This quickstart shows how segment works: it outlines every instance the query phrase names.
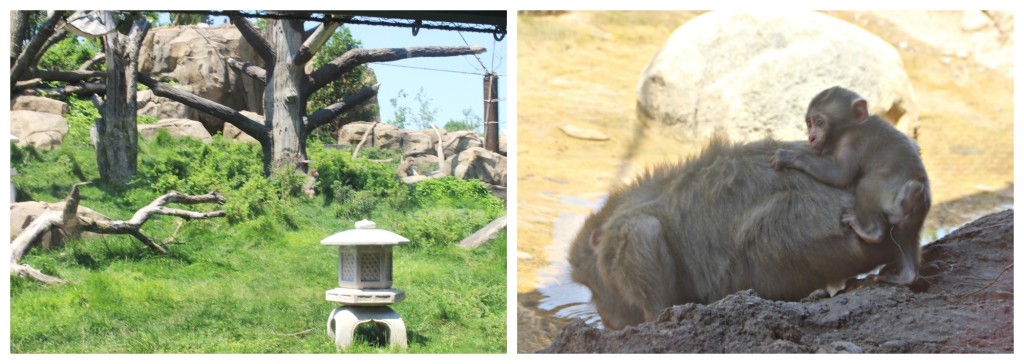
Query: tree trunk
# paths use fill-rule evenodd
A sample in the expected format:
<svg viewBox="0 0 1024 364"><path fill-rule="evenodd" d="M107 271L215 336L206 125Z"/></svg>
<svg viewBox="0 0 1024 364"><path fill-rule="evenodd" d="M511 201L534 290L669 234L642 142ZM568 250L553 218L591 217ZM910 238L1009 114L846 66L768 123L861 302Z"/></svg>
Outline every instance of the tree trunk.
<svg viewBox="0 0 1024 364"><path fill-rule="evenodd" d="M149 27L148 21L143 18L134 21L127 36L115 31L106 35L106 65L108 74L106 80L106 99L101 110L101 118L97 123L98 141L97 148L97 162L100 175L103 180L119 184L127 183L137 170L137 157L138 149L136 124L137 120L137 100L136 96L137 80L138 56L141 43Z"/></svg>
<svg viewBox="0 0 1024 364"><path fill-rule="evenodd" d="M272 146L271 157L273 170L286 169L304 171L302 161L306 160L305 139L302 116L302 99L299 92L304 73L304 64L293 63L294 56L303 43L302 21L282 19L280 20L268 20L267 26L270 31L270 44L275 56L275 60L265 93L266 125L272 129L271 142Z"/></svg>

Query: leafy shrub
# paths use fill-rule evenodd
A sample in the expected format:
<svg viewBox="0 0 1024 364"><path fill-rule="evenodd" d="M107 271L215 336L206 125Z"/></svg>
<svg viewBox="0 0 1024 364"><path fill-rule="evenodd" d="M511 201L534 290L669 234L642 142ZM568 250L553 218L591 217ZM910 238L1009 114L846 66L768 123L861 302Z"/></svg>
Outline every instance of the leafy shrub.
<svg viewBox="0 0 1024 364"><path fill-rule="evenodd" d="M487 217L485 212L480 210L441 208L417 210L406 216L405 221L398 225L396 232L410 240L410 246L414 248L432 248L455 244L490 222L491 218Z"/></svg>
<svg viewBox="0 0 1024 364"><path fill-rule="evenodd" d="M98 38L91 39L81 38L73 35L69 35L58 43L50 47L41 58L38 65L39 69L58 71L66 71L75 70L83 63L94 56L100 50Z"/></svg>
<svg viewBox="0 0 1024 364"><path fill-rule="evenodd" d="M463 180L450 176L445 178L424 180L414 185L412 195L413 203L421 208L442 207L477 209L483 209L487 214L488 219L493 219L505 214L505 207L501 200L492 195L485 185L480 180Z"/></svg>
<svg viewBox="0 0 1024 364"><path fill-rule="evenodd" d="M69 107L69 112L66 119L69 125L69 130L62 143L82 146L91 145L90 130L101 116L99 112L90 100L86 99L81 99L76 96L70 95L67 100Z"/></svg>
<svg viewBox="0 0 1024 364"><path fill-rule="evenodd" d="M313 162L313 166L319 171L318 185L322 195L328 198L335 199L346 196L345 191L340 191L344 185L359 191L369 191L373 196L385 199L391 206L397 206L407 199L408 187L398 179L394 172L395 165L375 162L363 159L353 161L348 153L340 150L311 146L309 153Z"/></svg>

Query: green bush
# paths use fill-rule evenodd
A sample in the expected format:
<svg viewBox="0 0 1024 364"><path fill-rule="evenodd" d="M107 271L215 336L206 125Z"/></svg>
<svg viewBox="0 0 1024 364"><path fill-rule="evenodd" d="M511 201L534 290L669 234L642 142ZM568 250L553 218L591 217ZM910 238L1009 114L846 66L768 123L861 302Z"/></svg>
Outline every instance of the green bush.
<svg viewBox="0 0 1024 364"><path fill-rule="evenodd" d="M445 178L424 180L414 185L413 190L413 203L422 208L435 207L444 207L478 209L486 211L488 219L493 219L505 214L505 207L502 201L491 194L487 187L480 180L463 180L450 176Z"/></svg>
<svg viewBox="0 0 1024 364"><path fill-rule="evenodd" d="M313 165L319 172L317 184L322 195L329 198L328 202L345 202L337 199L346 197L347 193L344 186L360 191L367 191L374 196L383 199L388 205L396 207L402 205L408 196L408 187L398 179L394 172L395 164L374 162L366 159L352 160L349 153L342 150L325 148L311 144L309 152Z"/></svg>
<svg viewBox="0 0 1024 364"><path fill-rule="evenodd" d="M477 209L428 208L426 209L416 210L406 215L395 231L410 240L410 246L414 248L432 249L456 244L463 239L484 226L491 220L484 211Z"/></svg>

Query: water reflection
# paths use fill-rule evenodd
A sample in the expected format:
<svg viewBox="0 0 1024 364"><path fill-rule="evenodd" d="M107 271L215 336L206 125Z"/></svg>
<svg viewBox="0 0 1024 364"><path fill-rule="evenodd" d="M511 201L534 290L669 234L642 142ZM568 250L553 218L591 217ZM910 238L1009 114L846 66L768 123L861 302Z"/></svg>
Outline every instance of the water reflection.
<svg viewBox="0 0 1024 364"><path fill-rule="evenodd" d="M573 282L571 278L571 268L568 262L568 256L569 248L587 216L582 214L561 212L553 223L551 244L545 249L549 260L548 265L538 271L538 282L537 291L543 296L540 300L538 307L546 311L553 312L554 317L570 319L577 318L583 319L588 324L601 328L600 318L594 306L590 303L591 293L585 286ZM558 199L562 202L571 205L586 207L592 211L602 208L607 196L603 195L595 200L589 200L574 196L563 195Z"/></svg>

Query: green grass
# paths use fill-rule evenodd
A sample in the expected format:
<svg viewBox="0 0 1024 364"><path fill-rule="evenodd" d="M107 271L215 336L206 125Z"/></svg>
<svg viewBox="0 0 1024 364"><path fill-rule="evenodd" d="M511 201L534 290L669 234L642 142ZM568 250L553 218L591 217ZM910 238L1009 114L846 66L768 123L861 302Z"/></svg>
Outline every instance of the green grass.
<svg viewBox="0 0 1024 364"><path fill-rule="evenodd" d="M401 315L408 329L409 353L501 353L506 351L506 234L482 247L468 252L454 244L505 211L497 211L493 197L479 194L477 184L453 180L433 181L420 190L384 180L395 166L346 159L348 152L327 150L312 144L310 155L342 167L332 186L345 192L311 198L294 196L288 179L266 180L259 176L259 147L216 140L210 144L158 136L154 142L140 141L139 174L128 186L111 186L98 181L95 158L85 133L73 133L63 146L49 152L12 148L12 164L20 174L12 179L18 187L19 200L61 201L72 183L84 180L95 182L82 188L83 204L114 219L124 219L169 189L201 194L215 188L227 196L228 206L195 205L182 207L205 211L222 208L246 217L188 221L168 247L169 254L155 253L130 236L115 235L71 241L56 250L31 250L21 261L69 283L50 286L11 276L11 353L335 353L334 343L325 333L326 317L336 305L324 300L324 291L337 286L337 249L318 245L321 238L353 227L354 221L364 217L413 240L413 244L394 248L394 288L406 291L406 300L391 307ZM157 216L144 225L142 231L157 242L168 238L181 219ZM379 345L371 330L363 330L347 353L402 352ZM362 192L365 216L355 216L344 198ZM361 189L345 188L341 172L363 177Z"/></svg>

